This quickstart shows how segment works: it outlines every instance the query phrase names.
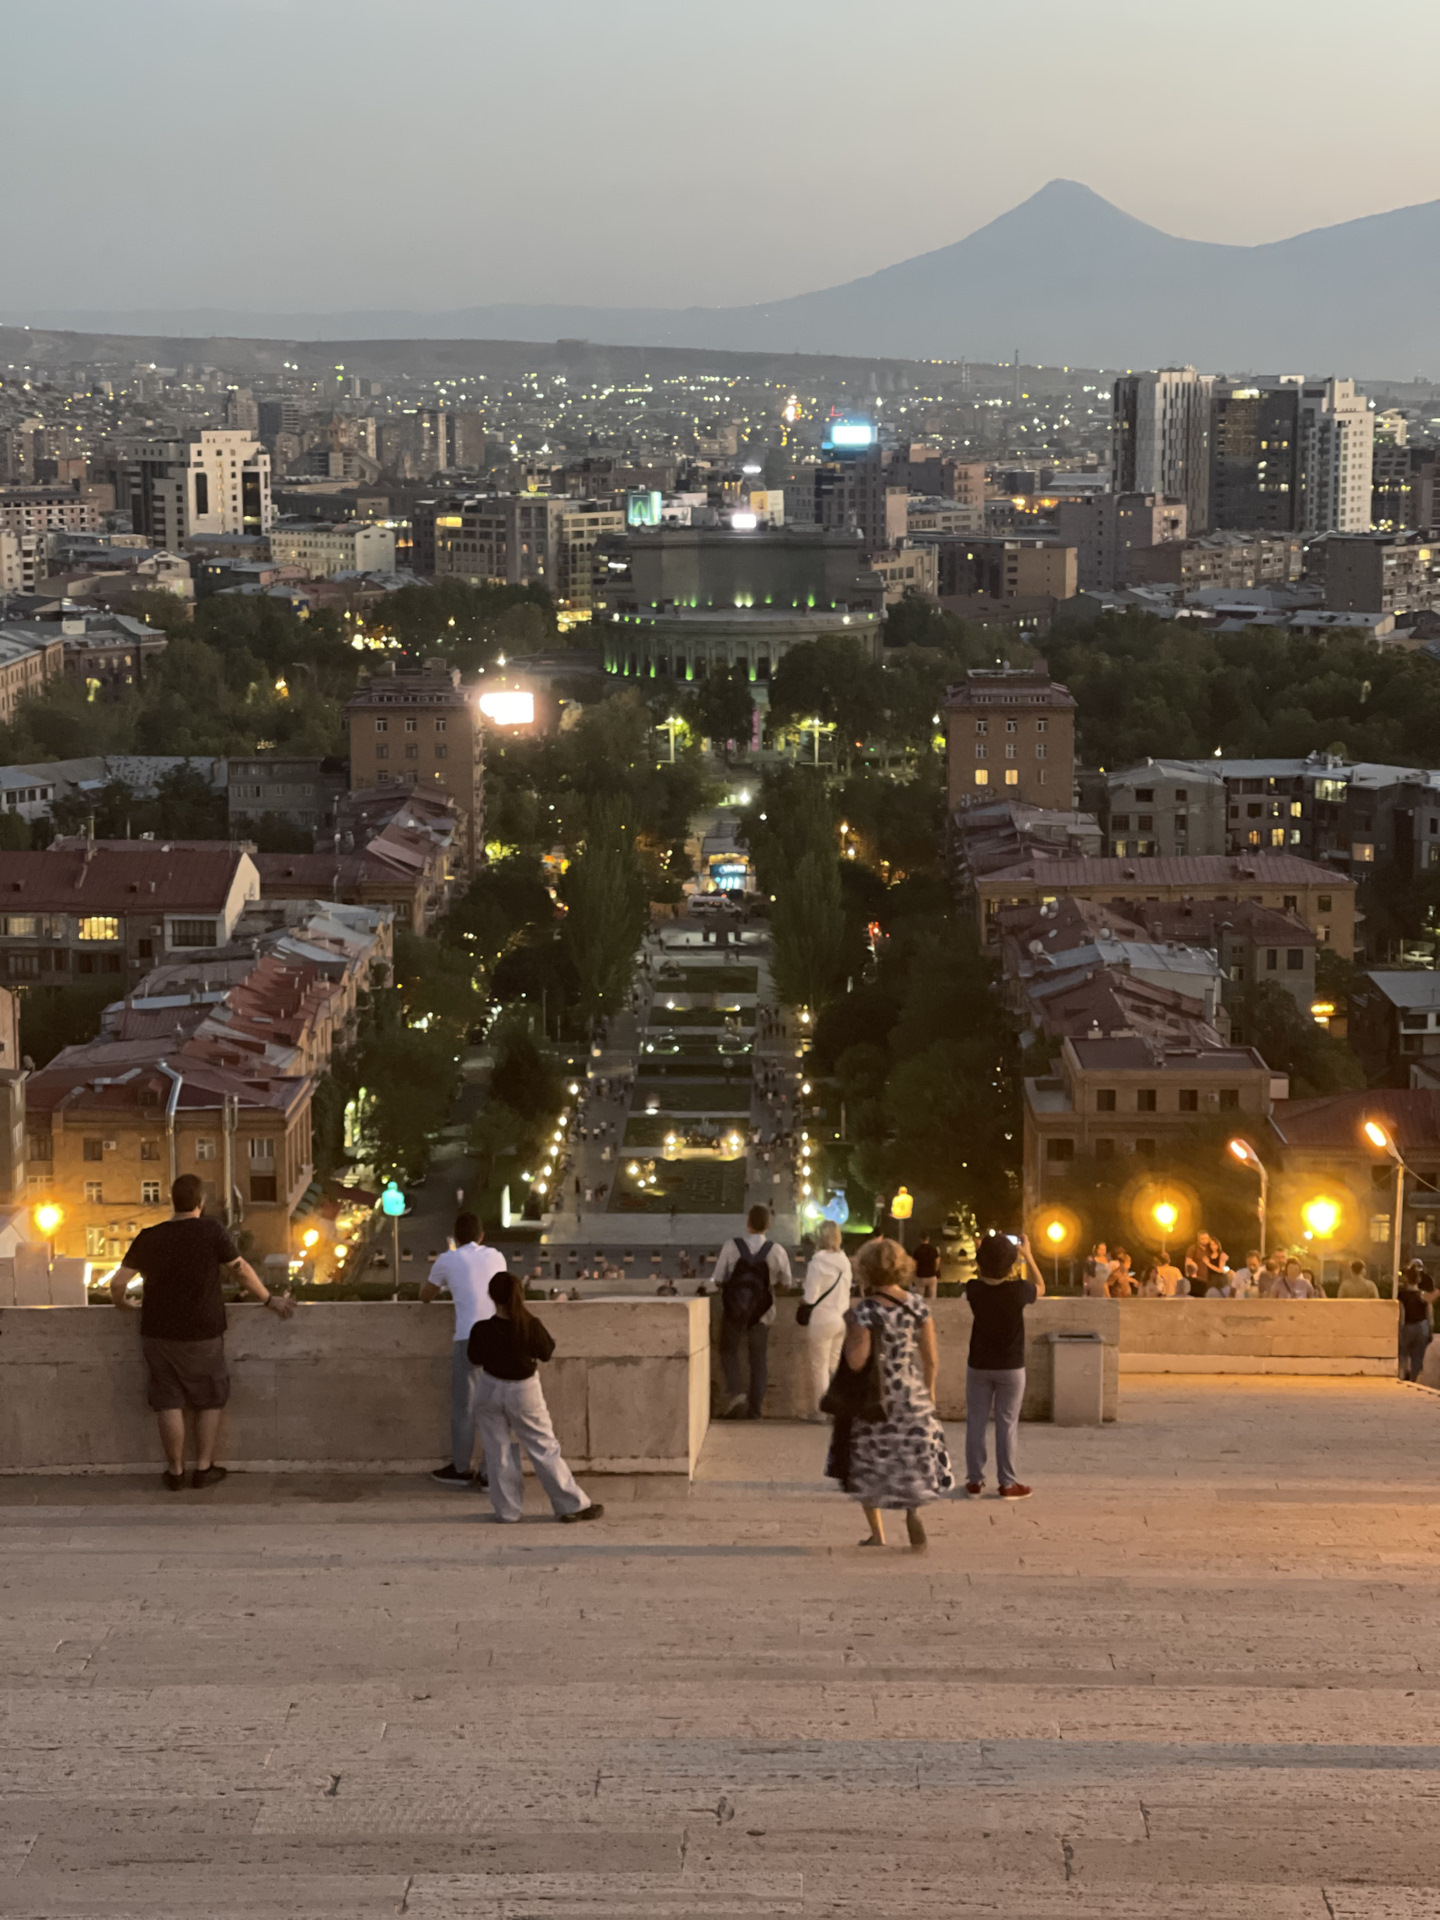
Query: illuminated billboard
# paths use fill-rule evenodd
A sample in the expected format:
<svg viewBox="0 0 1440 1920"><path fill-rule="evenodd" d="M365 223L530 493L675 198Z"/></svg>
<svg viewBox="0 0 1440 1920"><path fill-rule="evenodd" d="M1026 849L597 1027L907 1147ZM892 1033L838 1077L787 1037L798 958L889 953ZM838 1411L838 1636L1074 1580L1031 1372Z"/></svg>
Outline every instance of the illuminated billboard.
<svg viewBox="0 0 1440 1920"><path fill-rule="evenodd" d="M535 717L534 694L528 691L498 691L482 694L478 703L481 711L492 724L498 726L515 726L532 724Z"/></svg>
<svg viewBox="0 0 1440 1920"><path fill-rule="evenodd" d="M632 528L655 527L661 526L663 500L661 492L657 490L629 492L626 504L626 524Z"/></svg>
<svg viewBox="0 0 1440 1920"><path fill-rule="evenodd" d="M823 444L837 450L859 450L875 445L877 438L877 430L873 421L857 417L842 417L833 419L828 423Z"/></svg>

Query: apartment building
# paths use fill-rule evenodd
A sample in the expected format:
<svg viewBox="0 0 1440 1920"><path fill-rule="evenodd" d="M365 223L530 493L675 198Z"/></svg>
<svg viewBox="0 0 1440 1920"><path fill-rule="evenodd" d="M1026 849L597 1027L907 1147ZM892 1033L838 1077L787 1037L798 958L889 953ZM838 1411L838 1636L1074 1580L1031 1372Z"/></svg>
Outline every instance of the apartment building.
<svg viewBox="0 0 1440 1920"><path fill-rule="evenodd" d="M7 723L13 720L19 702L28 695L40 692L47 683L64 673L65 651L63 635L51 624L15 622L0 627L0 721Z"/></svg>
<svg viewBox="0 0 1440 1920"><path fill-rule="evenodd" d="M299 568L307 578L328 579L340 573L394 571L396 558L396 536L394 526L373 521L350 520L335 522L294 522L270 528L270 557L279 566Z"/></svg>
<svg viewBox="0 0 1440 1920"><path fill-rule="evenodd" d="M1074 779L1074 726L1076 703L1070 692L1042 671L1002 669L969 670L963 683L948 689L942 708L947 740L948 803L951 811L1001 798L1041 807L1070 808Z"/></svg>
<svg viewBox="0 0 1440 1920"><path fill-rule="evenodd" d="M1196 539L1179 539L1132 551L1127 560L1125 585L1174 585L1187 591L1204 588L1236 590L1292 585L1300 580L1304 569L1304 540L1299 533L1245 534L1221 530Z"/></svg>
<svg viewBox="0 0 1440 1920"><path fill-rule="evenodd" d="M1130 583L1134 556L1165 545L1185 541L1188 529L1188 510L1182 498L1151 493L1097 493L1083 499L1060 499L1055 510L1055 527L1060 543L1076 549L1076 572L1078 591L1107 590Z"/></svg>
<svg viewBox="0 0 1440 1920"><path fill-rule="evenodd" d="M1348 960L1355 953L1355 880L1284 852L1241 855L1136 858L1054 859L1033 856L1013 866L972 878L982 939L993 945L999 941L1002 908L1074 897L1110 905L1142 921L1157 907L1214 901L1246 902L1297 917L1318 939Z"/></svg>
<svg viewBox="0 0 1440 1920"><path fill-rule="evenodd" d="M1415 532L1403 531L1330 536L1324 542L1325 605L1329 610L1369 613L1399 613L1433 607L1440 598L1440 551L1424 536Z"/></svg>
<svg viewBox="0 0 1440 1920"><path fill-rule="evenodd" d="M1193 1162L1193 1129L1206 1116L1232 1116L1235 1127L1253 1132L1266 1128L1275 1102L1286 1097L1289 1081L1275 1074L1252 1047L1171 1047L1161 1041L1123 1035L1065 1039L1054 1072L1024 1080L1023 1178L1026 1213L1045 1202L1065 1200L1067 1175L1078 1157L1132 1158L1136 1172L1183 1173Z"/></svg>
<svg viewBox="0 0 1440 1920"><path fill-rule="evenodd" d="M289 756L277 753L231 758L227 768L227 817L232 834L241 835L264 816L276 817L302 830L311 831L330 824L339 798L347 789L345 762L328 756Z"/></svg>
<svg viewBox="0 0 1440 1920"><path fill-rule="evenodd" d="M1114 383L1113 469L1115 493L1155 495L1185 502L1188 533L1201 533L1209 526L1212 376L1199 374L1193 366L1126 374Z"/></svg>
<svg viewBox="0 0 1440 1920"><path fill-rule="evenodd" d="M556 538L554 587L561 610L574 618L588 619L593 614L594 600L595 550L600 540L609 536L624 536L626 520L624 511L591 499L568 504L559 516Z"/></svg>
<svg viewBox="0 0 1440 1920"><path fill-rule="evenodd" d="M569 497L534 494L476 495L458 507L435 515L434 578L458 578L473 584L543 584L558 592L561 538L565 517L576 504Z"/></svg>
<svg viewBox="0 0 1440 1920"><path fill-rule="evenodd" d="M1107 851L1113 858L1221 854L1227 850L1227 791L1224 779L1201 764L1149 760L1144 766L1100 776L1099 812L1107 837ZM1082 776L1082 795L1095 782Z"/></svg>
<svg viewBox="0 0 1440 1920"><path fill-rule="evenodd" d="M349 728L351 784L356 789L399 787L445 791L453 801L460 821L457 854L459 872L468 880L482 861L484 838L484 736L478 686L462 686L460 673L438 658L417 667L400 667L390 660L363 682L345 706Z"/></svg>
<svg viewBox="0 0 1440 1920"><path fill-rule="evenodd" d="M205 429L182 440L132 440L121 444L116 467L116 499L129 510L133 530L144 535L153 546L176 552L195 534L267 534L272 520L270 454L250 432L234 428Z"/></svg>
<svg viewBox="0 0 1440 1920"><path fill-rule="evenodd" d="M1215 391L1210 490L1212 525L1245 531L1362 532L1370 528L1375 419L1353 380L1279 375L1238 383L1222 383Z"/></svg>
<svg viewBox="0 0 1440 1920"><path fill-rule="evenodd" d="M101 529L102 510L94 490L77 485L64 486L32 486L0 488L0 529L20 535L59 530L96 533Z"/></svg>
<svg viewBox="0 0 1440 1920"><path fill-rule="evenodd" d="M168 954L227 944L244 909L260 895L259 873L248 855L223 842L88 841L63 837L43 851L0 851L0 964L8 981L60 986L95 976L133 984Z"/></svg>

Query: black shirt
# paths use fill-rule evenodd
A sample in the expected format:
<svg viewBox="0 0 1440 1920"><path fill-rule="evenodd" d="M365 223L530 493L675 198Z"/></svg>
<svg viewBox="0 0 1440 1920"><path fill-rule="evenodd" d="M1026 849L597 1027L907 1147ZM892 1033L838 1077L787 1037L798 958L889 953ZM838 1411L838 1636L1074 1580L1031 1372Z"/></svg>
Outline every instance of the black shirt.
<svg viewBox="0 0 1440 1920"><path fill-rule="evenodd" d="M141 1230L124 1255L123 1265L142 1275L144 1282L140 1331L144 1336L184 1341L208 1340L225 1334L226 1318L221 1272L240 1256L227 1230L219 1221L202 1217L181 1217Z"/></svg>
<svg viewBox="0 0 1440 1920"><path fill-rule="evenodd" d="M538 1361L547 1361L555 1352L555 1343L545 1327L534 1315L527 1315L522 1335L513 1321L498 1314L476 1323L469 1336L467 1350L468 1360L494 1378L505 1380L522 1380L535 1376Z"/></svg>
<svg viewBox="0 0 1440 1920"><path fill-rule="evenodd" d="M916 1278L929 1279L936 1277L939 1269L939 1257L937 1249L928 1242L923 1242L915 1250L913 1256Z"/></svg>
<svg viewBox="0 0 1440 1920"><path fill-rule="evenodd" d="M975 1279L963 1289L972 1310L973 1322L968 1359L969 1367L984 1370L1021 1370L1025 1364L1024 1309L1038 1298L1037 1288L1031 1280L1011 1279L996 1284Z"/></svg>
<svg viewBox="0 0 1440 1920"><path fill-rule="evenodd" d="M1411 1285L1402 1283L1398 1296L1403 1312L1405 1324L1417 1324L1429 1318L1429 1303L1419 1289Z"/></svg>

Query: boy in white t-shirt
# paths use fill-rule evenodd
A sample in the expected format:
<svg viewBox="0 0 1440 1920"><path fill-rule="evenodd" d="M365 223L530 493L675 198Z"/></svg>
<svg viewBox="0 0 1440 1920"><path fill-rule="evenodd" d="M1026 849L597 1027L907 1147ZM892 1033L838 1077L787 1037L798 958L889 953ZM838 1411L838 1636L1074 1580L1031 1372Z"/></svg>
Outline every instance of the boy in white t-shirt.
<svg viewBox="0 0 1440 1920"><path fill-rule="evenodd" d="M474 1372L466 1352L470 1331L477 1322L491 1317L496 1310L489 1292L490 1279L507 1268L503 1254L483 1245L483 1227L475 1214L461 1212L454 1221L454 1247L438 1257L420 1288L420 1300L429 1303L448 1290L454 1304L455 1316L451 1369L451 1460L429 1476L439 1484L454 1487L487 1486L483 1464L472 1471L477 1442L474 1402Z"/></svg>

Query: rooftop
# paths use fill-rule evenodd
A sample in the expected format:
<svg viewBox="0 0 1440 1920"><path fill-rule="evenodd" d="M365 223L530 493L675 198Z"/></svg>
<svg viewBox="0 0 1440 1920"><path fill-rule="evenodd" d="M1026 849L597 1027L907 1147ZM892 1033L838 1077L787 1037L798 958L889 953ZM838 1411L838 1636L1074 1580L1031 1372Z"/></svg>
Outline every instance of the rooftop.
<svg viewBox="0 0 1440 1920"><path fill-rule="evenodd" d="M122 915L145 909L164 912L191 909L218 911L230 896L239 865L248 856L225 842L101 842L89 845L69 843L38 851L0 851L0 901L14 911Z"/></svg>
<svg viewBox="0 0 1440 1920"><path fill-rule="evenodd" d="M1020 879L1040 880L1052 886L1213 886L1226 883L1264 886L1323 886L1330 893L1353 891L1355 881L1299 857L1280 853L1255 853L1243 855L1143 856L1128 858L1049 859L1033 856L1015 866L985 875L982 884L997 885Z"/></svg>

